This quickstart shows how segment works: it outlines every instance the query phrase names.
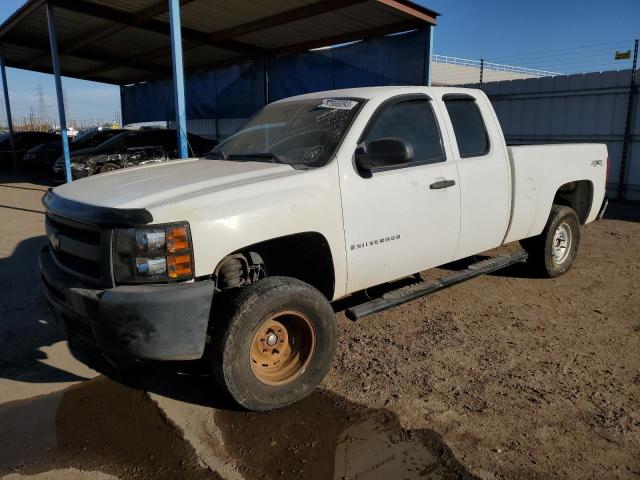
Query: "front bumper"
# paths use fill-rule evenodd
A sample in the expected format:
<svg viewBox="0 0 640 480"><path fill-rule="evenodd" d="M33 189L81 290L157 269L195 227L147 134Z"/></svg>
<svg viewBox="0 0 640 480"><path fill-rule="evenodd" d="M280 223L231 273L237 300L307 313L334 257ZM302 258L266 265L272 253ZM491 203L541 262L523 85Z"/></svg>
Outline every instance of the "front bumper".
<svg viewBox="0 0 640 480"><path fill-rule="evenodd" d="M209 280L178 284L140 285L130 285L101 290L90 288L74 277L65 273L56 263L47 245L41 252L39 261L44 291L57 319L65 324L68 334L89 343L112 358L133 358L149 360L192 360L201 358L204 352L214 289L213 281Z"/></svg>

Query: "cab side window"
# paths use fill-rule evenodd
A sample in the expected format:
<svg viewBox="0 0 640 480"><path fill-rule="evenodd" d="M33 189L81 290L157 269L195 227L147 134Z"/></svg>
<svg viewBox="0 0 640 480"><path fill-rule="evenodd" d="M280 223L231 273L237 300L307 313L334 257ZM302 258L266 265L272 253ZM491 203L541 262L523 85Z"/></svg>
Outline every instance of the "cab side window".
<svg viewBox="0 0 640 480"><path fill-rule="evenodd" d="M368 143L375 140L393 137L402 139L413 147L414 153L413 164L427 164L445 161L445 156L436 118L435 119L429 100L415 99L394 103L386 107L375 116L365 135L364 141Z"/></svg>
<svg viewBox="0 0 640 480"><path fill-rule="evenodd" d="M458 99L445 99L445 103L454 131L460 155L463 158L482 156L489 152L489 140L488 136L481 113L474 99L470 98Z"/></svg>

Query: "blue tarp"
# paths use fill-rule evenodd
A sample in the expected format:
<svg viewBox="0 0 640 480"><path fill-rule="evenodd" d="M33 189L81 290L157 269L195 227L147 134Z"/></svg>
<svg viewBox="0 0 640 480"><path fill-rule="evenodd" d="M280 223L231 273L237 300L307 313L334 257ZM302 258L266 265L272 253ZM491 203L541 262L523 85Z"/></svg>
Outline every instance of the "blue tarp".
<svg viewBox="0 0 640 480"><path fill-rule="evenodd" d="M252 115L266 103L290 96L315 91L364 86L395 85L419 85L427 83L429 28L406 33L371 39L333 48L283 56L267 61L267 89L265 84L265 62L261 60L187 75L185 83L187 114L187 119L243 118ZM175 118L172 84L168 81L148 82L122 87L123 123L170 120ZM264 98L266 89L269 97Z"/></svg>
<svg viewBox="0 0 640 480"><path fill-rule="evenodd" d="M412 32L372 39L334 48L280 57L269 64L269 101L309 92L353 87L395 85L422 85L427 83L425 73L427 66L429 33L427 29Z"/></svg>
<svg viewBox="0 0 640 480"><path fill-rule="evenodd" d="M249 117L265 104L264 85L264 62L247 62L220 69L206 71L187 75L185 79L186 113L188 119L235 118ZM143 122L169 120L175 120L173 87L171 81L148 82L122 87L122 98L123 120L125 124Z"/></svg>

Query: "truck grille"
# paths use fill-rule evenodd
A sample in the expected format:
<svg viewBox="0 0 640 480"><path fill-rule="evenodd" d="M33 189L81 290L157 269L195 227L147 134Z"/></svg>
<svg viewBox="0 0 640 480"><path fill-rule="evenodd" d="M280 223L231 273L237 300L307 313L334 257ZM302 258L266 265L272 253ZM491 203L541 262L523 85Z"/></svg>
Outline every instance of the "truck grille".
<svg viewBox="0 0 640 480"><path fill-rule="evenodd" d="M84 280L97 287L106 287L113 286L110 264L111 236L112 230L74 222L63 218L55 217L47 214L45 226L51 252L56 263L68 273Z"/></svg>

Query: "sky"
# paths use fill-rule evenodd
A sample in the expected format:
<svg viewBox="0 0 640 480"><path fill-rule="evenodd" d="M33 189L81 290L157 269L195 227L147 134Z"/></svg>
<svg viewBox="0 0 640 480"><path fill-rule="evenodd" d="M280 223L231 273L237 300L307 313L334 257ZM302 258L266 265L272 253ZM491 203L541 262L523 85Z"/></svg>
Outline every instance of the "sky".
<svg viewBox="0 0 640 480"><path fill-rule="evenodd" d="M615 50L632 50L634 40L640 33L640 0L613 0L607 1L577 0L421 0L417 2L441 14L434 35L433 52L438 54L471 59L483 58L492 62L534 68L562 73L571 73L631 68L631 61L614 61Z"/></svg>
<svg viewBox="0 0 640 480"><path fill-rule="evenodd" d="M471 59L483 58L487 61L565 73L631 68L631 61L613 61L615 50L632 49L634 38L640 34L640 0L595 1L591 0L418 0L419 3L442 14L434 33L434 53ZM120 112L119 87L63 77L63 87L66 93L67 117L85 122L113 120ZM29 115L31 110L39 112L38 89L41 84L48 114L54 118L57 113L53 76L8 68L7 73L14 121ZM0 22L4 22L25 0L0 0ZM4 117L4 108L0 108L0 123Z"/></svg>
<svg viewBox="0 0 640 480"><path fill-rule="evenodd" d="M120 105L119 90L117 86L63 77L62 82L66 99L67 113L67 118L77 120L84 123L105 123L113 120L120 115ZM52 75L44 74L17 69L7 68L7 82L9 87L12 112L14 123L18 123L21 117L28 117L32 108L37 115L39 111L38 90L41 84L47 113L50 118L57 118L57 108L54 79ZM0 22L3 22L23 4L25 0L0 0ZM6 124L6 117L3 102L0 106L0 124Z"/></svg>

